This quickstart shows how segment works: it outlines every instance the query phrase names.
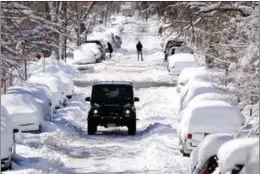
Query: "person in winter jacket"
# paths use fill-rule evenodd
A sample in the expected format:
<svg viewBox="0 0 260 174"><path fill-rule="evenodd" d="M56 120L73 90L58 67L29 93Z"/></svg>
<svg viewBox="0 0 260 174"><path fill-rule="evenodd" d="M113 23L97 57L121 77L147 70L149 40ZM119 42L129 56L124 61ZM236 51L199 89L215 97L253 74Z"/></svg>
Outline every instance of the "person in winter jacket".
<svg viewBox="0 0 260 174"><path fill-rule="evenodd" d="M141 57L142 62L143 61L143 57L142 50L143 47L140 41L139 40L136 46L137 50L137 58L139 62L139 54Z"/></svg>
<svg viewBox="0 0 260 174"><path fill-rule="evenodd" d="M111 44L109 42L107 43L108 47L108 50L110 54L110 58L112 53L113 53L113 49Z"/></svg>

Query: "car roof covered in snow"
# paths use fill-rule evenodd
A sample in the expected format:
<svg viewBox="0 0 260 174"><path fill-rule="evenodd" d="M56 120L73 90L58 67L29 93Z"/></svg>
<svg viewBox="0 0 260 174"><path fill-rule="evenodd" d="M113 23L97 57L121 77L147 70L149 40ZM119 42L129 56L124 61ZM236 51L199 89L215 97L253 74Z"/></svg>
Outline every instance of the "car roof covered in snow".
<svg viewBox="0 0 260 174"><path fill-rule="evenodd" d="M256 143L259 142L259 138L257 137L255 138L240 138L229 141L221 146L219 150L217 155L219 160L219 167L220 173L227 173L227 172L232 170L237 164L245 164L247 159L247 154Z"/></svg>
<svg viewBox="0 0 260 174"><path fill-rule="evenodd" d="M238 131L241 127L244 122L244 119L242 115L233 106L226 102L222 101L209 100L207 101L199 101L195 103L190 103L190 105L184 110L183 115L182 122L185 123L187 122L189 131L195 132L218 133L222 132L223 133L233 133Z"/></svg>
<svg viewBox="0 0 260 174"><path fill-rule="evenodd" d="M215 155L217 155L219 148L225 143L230 140L234 139L234 135L232 134L222 133L218 133L216 134L212 134L205 137L198 147L198 167L201 168L203 167L209 158Z"/></svg>
<svg viewBox="0 0 260 174"><path fill-rule="evenodd" d="M131 82L117 81L100 81L98 82L94 82L93 86L96 85L126 85L133 86L133 83Z"/></svg>
<svg viewBox="0 0 260 174"><path fill-rule="evenodd" d="M191 76L195 76L193 75L196 74L201 71L206 71L208 70L204 67L198 67L194 68L187 68L183 69L178 77L178 84L185 82L184 83L186 84Z"/></svg>
<svg viewBox="0 0 260 174"><path fill-rule="evenodd" d="M40 110L35 100L31 95L25 93L21 93L19 94L9 94L1 95L1 103L7 110L10 115L17 112L27 112L25 111L32 112L39 112Z"/></svg>
<svg viewBox="0 0 260 174"><path fill-rule="evenodd" d="M221 93L204 93L200 94L194 97L190 102L195 102L205 100L217 100L224 101L231 104L232 105L233 105L237 104L237 100L235 96L230 95Z"/></svg>
<svg viewBox="0 0 260 174"><path fill-rule="evenodd" d="M173 63L174 62L196 62L194 61L198 62L197 61L194 55L189 53L177 53L179 54L175 54L168 57L169 61Z"/></svg>

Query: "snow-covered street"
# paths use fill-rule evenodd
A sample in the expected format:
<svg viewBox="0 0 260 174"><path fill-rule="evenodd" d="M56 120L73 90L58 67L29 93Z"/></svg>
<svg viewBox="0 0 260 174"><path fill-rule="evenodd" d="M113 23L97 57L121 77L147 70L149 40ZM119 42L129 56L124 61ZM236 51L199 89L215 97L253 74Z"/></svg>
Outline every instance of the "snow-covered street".
<svg viewBox="0 0 260 174"><path fill-rule="evenodd" d="M2 26L1 55L0 59L1 65L1 173L7 174L203 174L217 173L222 174L236 173L243 174L259 174L259 51L258 47L259 19L259 2L188 2L161 2L139 1L134 2L112 1L97 2L93 1L59 1L29 2L3 1L0 5L3 11L1 21Z"/></svg>
<svg viewBox="0 0 260 174"><path fill-rule="evenodd" d="M21 173L25 172L40 173L136 173L187 173L187 158L183 157L178 148L177 123L176 116L178 96L175 88L176 82L172 76L170 76L163 61L163 53L160 46L160 39L157 35L158 26L156 20L151 19L148 23L132 19L124 26L123 35L123 42L122 49L114 53L111 59L108 59L98 64L87 65L86 70L81 72L74 80L75 85L75 94L67 106L58 110L57 114L53 117L52 122L46 122L43 126L43 133L39 134L24 133L23 138L21 143L17 144L17 152L19 152L16 158L13 171L7 171L6 173ZM90 95L93 82L106 80L123 81L133 81L135 88L135 96L140 97L140 102L136 104L137 112L137 131L136 136L131 136L127 135L127 128L111 128L107 129L99 127L96 135L88 135L87 130L87 117L90 106L84 99ZM139 39L144 46L144 61L137 61L136 50L135 45Z"/></svg>
<svg viewBox="0 0 260 174"><path fill-rule="evenodd" d="M84 127L83 134L74 144L72 150L72 158L68 167L73 168L76 173L186 173L186 159L184 159L178 149L178 139L176 131L176 125L175 114L177 103L177 95L172 78L168 73L163 62L163 54L159 47L160 39L156 36L157 32L156 21L149 21L149 25L145 22L130 22L124 26L123 44L123 48L121 52L117 53L109 60L95 66L92 73L86 73L82 75L80 79L76 79L76 83L80 86L78 90L83 93L90 94L90 84L96 80L134 81L136 85L135 95L141 99L137 106L137 115L138 119L137 126L137 135L133 137L127 135L126 129L106 129L98 128L98 135L94 136L88 136ZM139 39L144 45L144 62L137 61L135 45Z"/></svg>

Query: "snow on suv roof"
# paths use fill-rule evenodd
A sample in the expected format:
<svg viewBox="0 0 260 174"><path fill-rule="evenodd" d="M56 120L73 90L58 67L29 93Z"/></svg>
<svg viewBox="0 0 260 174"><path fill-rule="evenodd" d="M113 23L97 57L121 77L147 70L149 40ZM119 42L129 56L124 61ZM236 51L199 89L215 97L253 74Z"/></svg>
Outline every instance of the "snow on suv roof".
<svg viewBox="0 0 260 174"><path fill-rule="evenodd" d="M94 82L94 85L131 85L132 87L133 83L132 82L128 82L118 81L104 81L102 82Z"/></svg>

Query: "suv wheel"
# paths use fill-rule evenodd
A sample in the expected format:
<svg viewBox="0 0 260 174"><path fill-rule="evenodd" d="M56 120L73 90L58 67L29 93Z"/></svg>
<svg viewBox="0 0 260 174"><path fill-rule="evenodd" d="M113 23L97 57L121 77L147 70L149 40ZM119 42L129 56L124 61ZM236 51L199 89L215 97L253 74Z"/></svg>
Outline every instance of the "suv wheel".
<svg viewBox="0 0 260 174"><path fill-rule="evenodd" d="M94 135L96 133L97 129L97 128L96 124L92 121L89 121L88 119L88 134L90 135Z"/></svg>
<svg viewBox="0 0 260 174"><path fill-rule="evenodd" d="M128 134L131 135L135 135L136 133L136 121L131 121L133 122L129 124L128 127Z"/></svg>

